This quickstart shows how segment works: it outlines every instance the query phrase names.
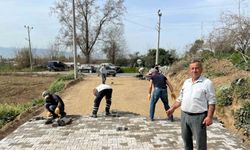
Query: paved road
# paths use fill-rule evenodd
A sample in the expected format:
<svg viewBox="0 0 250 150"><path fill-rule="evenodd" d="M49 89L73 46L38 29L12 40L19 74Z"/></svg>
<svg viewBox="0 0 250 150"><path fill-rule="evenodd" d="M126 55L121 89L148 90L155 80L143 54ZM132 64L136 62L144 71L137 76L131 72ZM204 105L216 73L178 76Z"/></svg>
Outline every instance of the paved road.
<svg viewBox="0 0 250 150"><path fill-rule="evenodd" d="M98 118L93 118L86 116L72 116L74 121L70 124L62 127L54 127L44 124L45 120L32 120L24 124L8 136L0 141L0 150L21 150L25 149L29 150L38 149L48 149L55 150L59 149L74 150L85 150L112 149L147 150L161 149L168 150L173 150L183 149L183 143L181 137L179 121L171 122L164 119L157 119L153 122L149 121L146 117L139 116L139 115L127 112L120 112L116 111L117 117L106 117L101 114L98 114ZM208 150L245 150L249 149L243 145L239 139L226 130L219 123L215 123L208 129ZM126 130L116 130L122 127Z"/></svg>

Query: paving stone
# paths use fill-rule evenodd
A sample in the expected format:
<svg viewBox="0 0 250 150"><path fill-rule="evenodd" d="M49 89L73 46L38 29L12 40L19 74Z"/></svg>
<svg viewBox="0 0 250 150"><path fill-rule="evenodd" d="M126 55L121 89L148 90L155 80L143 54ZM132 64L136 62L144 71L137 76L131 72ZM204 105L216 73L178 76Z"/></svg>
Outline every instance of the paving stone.
<svg viewBox="0 0 250 150"><path fill-rule="evenodd" d="M88 149L103 150L118 149L138 150L171 149L183 149L183 142L181 138L180 119L175 118L176 122L171 122L164 119L157 119L153 122L149 121L146 117L141 116L131 113L119 112L117 111L120 117L107 117L98 114L98 118L91 118L87 116L84 116L73 118L72 124L61 127L53 127L50 125L45 125L43 120L38 120L34 119L31 121L27 122L21 126L12 133L0 141L0 150L9 149L13 150L26 149L43 149L58 149L77 150ZM239 138L234 135L227 130L219 123L215 122L212 126L208 127L208 150L215 150L221 149L226 150L245 150L250 149L241 142ZM127 127L127 130L116 131L117 127Z"/></svg>

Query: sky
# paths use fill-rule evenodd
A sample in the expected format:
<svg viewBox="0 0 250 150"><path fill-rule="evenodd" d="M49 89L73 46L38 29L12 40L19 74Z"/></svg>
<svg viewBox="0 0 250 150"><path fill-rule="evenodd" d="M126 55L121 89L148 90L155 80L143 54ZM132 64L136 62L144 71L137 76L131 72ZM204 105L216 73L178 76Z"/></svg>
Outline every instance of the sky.
<svg viewBox="0 0 250 150"><path fill-rule="evenodd" d="M158 10L160 9L162 14L161 19L160 42L160 48L169 49L176 49L178 54L181 54L185 52L185 47L193 43L197 39L207 36L212 29L218 25L221 13L229 11L238 14L239 6L240 3L240 13L245 15L250 16L250 0L125 0L126 13L123 17L124 29L124 34L129 52L130 53L139 52L143 54L147 53L148 49L157 48L157 40L158 34L157 29L159 17L158 16ZM25 25L32 27L31 34L31 39L32 47L46 49L55 39L58 34L60 27L58 20L55 15L50 15L50 7L54 5L54 0L0 0L0 47L13 47L18 48L23 47L27 47L28 43L27 39L28 35L27 30L24 26Z"/></svg>

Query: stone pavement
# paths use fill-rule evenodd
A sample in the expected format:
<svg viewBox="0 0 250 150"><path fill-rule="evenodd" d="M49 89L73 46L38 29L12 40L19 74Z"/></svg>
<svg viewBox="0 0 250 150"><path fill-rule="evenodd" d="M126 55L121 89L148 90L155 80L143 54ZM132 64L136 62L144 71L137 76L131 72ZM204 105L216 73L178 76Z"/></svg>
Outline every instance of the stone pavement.
<svg viewBox="0 0 250 150"><path fill-rule="evenodd" d="M127 112L116 112L116 116L110 117L106 117L102 114L98 114L98 118L93 118L86 116L72 116L74 121L70 124L65 126L54 127L44 124L45 120L37 120L33 119L27 122L5 138L0 141L0 150L24 150L22 149L33 150L35 149L40 150L57 150L61 149L68 150L104 150L109 149L116 150L120 149L137 150L152 150L156 149L173 150L183 149L183 143L181 137L180 121L171 122L164 119L157 119L152 122L145 117L135 114ZM225 129L219 123L215 123L208 128L208 150L245 150L249 148L245 147L240 140Z"/></svg>

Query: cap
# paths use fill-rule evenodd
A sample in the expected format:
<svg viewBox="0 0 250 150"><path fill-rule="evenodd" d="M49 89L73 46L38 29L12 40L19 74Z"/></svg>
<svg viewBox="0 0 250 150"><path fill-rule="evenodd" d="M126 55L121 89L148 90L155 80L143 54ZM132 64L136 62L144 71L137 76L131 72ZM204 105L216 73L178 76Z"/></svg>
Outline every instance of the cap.
<svg viewBox="0 0 250 150"><path fill-rule="evenodd" d="M42 97L45 97L50 94L49 91L45 91L42 93Z"/></svg>

